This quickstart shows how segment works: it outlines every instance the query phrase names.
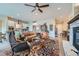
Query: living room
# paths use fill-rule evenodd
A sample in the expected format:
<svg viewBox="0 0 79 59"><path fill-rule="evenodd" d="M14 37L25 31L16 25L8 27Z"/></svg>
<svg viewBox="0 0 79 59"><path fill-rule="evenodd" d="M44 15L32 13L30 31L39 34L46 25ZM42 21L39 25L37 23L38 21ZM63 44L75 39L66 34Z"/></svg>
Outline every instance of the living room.
<svg viewBox="0 0 79 59"><path fill-rule="evenodd" d="M4 4L0 4L0 9L1 7L0 14L0 33L1 31L0 36L1 36L0 43L1 47L0 45L0 55L9 56L60 56L64 55L62 56L71 55L78 55L75 52L71 51L72 48L70 48L70 54L69 54L68 50L64 49L66 48L65 45L66 46L65 42L71 42L67 39L69 39L68 34L68 28L69 30L68 25L69 27L68 22L74 18L74 14L77 15L74 11L75 4L71 3L24 3L26 4L22 3L2 3ZM63 39L64 41L64 46L63 44ZM24 47L25 46L27 47Z"/></svg>

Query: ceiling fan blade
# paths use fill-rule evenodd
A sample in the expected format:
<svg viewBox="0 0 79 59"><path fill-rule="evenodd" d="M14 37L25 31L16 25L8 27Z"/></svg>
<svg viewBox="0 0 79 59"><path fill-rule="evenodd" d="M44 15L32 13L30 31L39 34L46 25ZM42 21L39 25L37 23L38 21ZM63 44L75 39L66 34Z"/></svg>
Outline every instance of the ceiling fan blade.
<svg viewBox="0 0 79 59"><path fill-rule="evenodd" d="M41 9L37 9L42 13L43 11Z"/></svg>
<svg viewBox="0 0 79 59"><path fill-rule="evenodd" d="M26 6L35 7L35 6L27 4L23 4Z"/></svg>
<svg viewBox="0 0 79 59"><path fill-rule="evenodd" d="M33 12L37 9L36 8L31 11Z"/></svg>
<svg viewBox="0 0 79 59"><path fill-rule="evenodd" d="M45 7L49 7L49 4L45 5L39 6L40 8Z"/></svg>

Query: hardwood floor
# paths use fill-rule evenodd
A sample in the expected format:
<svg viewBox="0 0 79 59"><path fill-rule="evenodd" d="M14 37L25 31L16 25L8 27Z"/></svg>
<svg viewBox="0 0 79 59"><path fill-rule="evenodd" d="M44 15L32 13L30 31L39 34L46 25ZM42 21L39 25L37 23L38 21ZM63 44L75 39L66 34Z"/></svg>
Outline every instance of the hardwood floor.
<svg viewBox="0 0 79 59"><path fill-rule="evenodd" d="M62 38L61 36L57 38L59 42L59 48L60 54L59 55L61 56L65 56L63 45Z"/></svg>

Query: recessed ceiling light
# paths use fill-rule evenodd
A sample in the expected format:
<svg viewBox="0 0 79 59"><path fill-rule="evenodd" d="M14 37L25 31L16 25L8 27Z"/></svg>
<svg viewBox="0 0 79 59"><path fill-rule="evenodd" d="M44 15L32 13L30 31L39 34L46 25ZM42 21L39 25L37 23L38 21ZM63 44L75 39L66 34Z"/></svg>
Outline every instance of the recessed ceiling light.
<svg viewBox="0 0 79 59"><path fill-rule="evenodd" d="M35 15L38 15L36 12Z"/></svg>
<svg viewBox="0 0 79 59"><path fill-rule="evenodd" d="M60 6L58 9L57 7L57 10L61 10Z"/></svg>

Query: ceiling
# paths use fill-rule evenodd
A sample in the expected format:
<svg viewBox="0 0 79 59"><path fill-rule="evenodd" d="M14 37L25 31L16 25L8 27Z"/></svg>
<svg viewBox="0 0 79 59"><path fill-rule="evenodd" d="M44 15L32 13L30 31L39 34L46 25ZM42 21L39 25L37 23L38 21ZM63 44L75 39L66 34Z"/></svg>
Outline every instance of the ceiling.
<svg viewBox="0 0 79 59"><path fill-rule="evenodd" d="M72 11L72 4L70 3L49 3L49 5L49 7L45 8L41 8L43 11L43 13L41 13L37 10L33 12L31 12L34 8L26 6L22 3L11 3L7 4L9 3L4 4L6 3L2 4L4 3L0 4L0 15L11 16L17 19L19 19L27 21L31 21L34 20L32 21L37 20L44 20L48 19L49 20L54 18L55 17L65 17L71 15ZM40 3L40 5L47 4L48 4L48 3ZM32 5L36 5L34 3L30 3Z"/></svg>
<svg viewBox="0 0 79 59"><path fill-rule="evenodd" d="M75 6L74 9L74 15L77 16L75 15L79 14L79 4Z"/></svg>

